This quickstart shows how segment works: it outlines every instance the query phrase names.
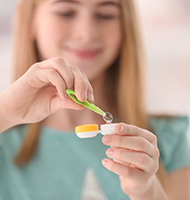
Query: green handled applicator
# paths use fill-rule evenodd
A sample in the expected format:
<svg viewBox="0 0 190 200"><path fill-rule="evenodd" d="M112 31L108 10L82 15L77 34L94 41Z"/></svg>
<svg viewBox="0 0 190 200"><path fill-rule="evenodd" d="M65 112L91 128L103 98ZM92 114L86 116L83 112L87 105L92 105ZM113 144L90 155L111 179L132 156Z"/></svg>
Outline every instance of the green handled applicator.
<svg viewBox="0 0 190 200"><path fill-rule="evenodd" d="M75 92L73 90L67 89L66 92L71 99L77 103L93 111L100 115L105 116L106 114L106 113L92 103L91 103L87 100L84 102L79 101L76 97L75 94Z"/></svg>

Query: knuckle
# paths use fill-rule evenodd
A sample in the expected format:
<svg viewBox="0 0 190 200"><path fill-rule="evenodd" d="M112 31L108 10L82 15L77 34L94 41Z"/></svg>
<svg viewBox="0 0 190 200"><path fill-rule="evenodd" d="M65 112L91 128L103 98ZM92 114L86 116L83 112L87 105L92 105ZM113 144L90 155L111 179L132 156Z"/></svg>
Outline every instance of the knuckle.
<svg viewBox="0 0 190 200"><path fill-rule="evenodd" d="M79 69L77 66L69 66L69 68L73 71L77 71L78 73Z"/></svg>
<svg viewBox="0 0 190 200"><path fill-rule="evenodd" d="M146 155L142 154L139 154L138 157L138 162L143 165L147 163L147 159Z"/></svg>
<svg viewBox="0 0 190 200"><path fill-rule="evenodd" d="M157 160L154 164L152 169L152 173L149 175L155 174L159 169L159 160Z"/></svg>
<svg viewBox="0 0 190 200"><path fill-rule="evenodd" d="M40 65L40 63L35 63L28 69L31 70L35 70L41 67L39 67Z"/></svg>
<svg viewBox="0 0 190 200"><path fill-rule="evenodd" d="M117 135L115 136L116 142L115 141L116 145L120 146L124 146L123 142L124 144L122 137L122 136Z"/></svg>
<svg viewBox="0 0 190 200"><path fill-rule="evenodd" d="M48 75L52 76L56 74L56 71L53 69L49 69L47 73L47 75Z"/></svg>
<svg viewBox="0 0 190 200"><path fill-rule="evenodd" d="M87 77L85 73L82 73L83 77L87 79Z"/></svg>
<svg viewBox="0 0 190 200"><path fill-rule="evenodd" d="M133 133L135 128L136 130L136 126L128 124L128 129L131 133L133 130Z"/></svg>
<svg viewBox="0 0 190 200"><path fill-rule="evenodd" d="M158 148L156 146L156 157L159 158L160 156L160 152Z"/></svg>
<svg viewBox="0 0 190 200"><path fill-rule="evenodd" d="M58 57L52 59L54 63L55 62L57 64L62 64L60 65L65 64L66 64L64 60L62 58Z"/></svg>
<svg viewBox="0 0 190 200"><path fill-rule="evenodd" d="M56 76L57 74L57 72L53 69L49 69L47 72L47 76L52 77Z"/></svg>
<svg viewBox="0 0 190 200"><path fill-rule="evenodd" d="M135 131L136 135L138 136L142 135L140 134L141 130L141 129L135 126L132 127L136 130Z"/></svg>
<svg viewBox="0 0 190 200"><path fill-rule="evenodd" d="M40 63L33 63L35 64L31 65L31 68L35 68L36 67L37 68L39 64Z"/></svg>
<svg viewBox="0 0 190 200"><path fill-rule="evenodd" d="M146 146L146 140L145 139L141 137L142 138L139 138L138 144L140 149L144 150Z"/></svg>
<svg viewBox="0 0 190 200"><path fill-rule="evenodd" d="M154 144L157 144L157 139L156 135L152 134L152 139Z"/></svg>
<svg viewBox="0 0 190 200"><path fill-rule="evenodd" d="M155 170L155 174L159 169L159 161L157 161L156 163Z"/></svg>
<svg viewBox="0 0 190 200"><path fill-rule="evenodd" d="M122 150L118 149L119 150L114 150L117 157L119 159L123 160L125 158L124 153Z"/></svg>

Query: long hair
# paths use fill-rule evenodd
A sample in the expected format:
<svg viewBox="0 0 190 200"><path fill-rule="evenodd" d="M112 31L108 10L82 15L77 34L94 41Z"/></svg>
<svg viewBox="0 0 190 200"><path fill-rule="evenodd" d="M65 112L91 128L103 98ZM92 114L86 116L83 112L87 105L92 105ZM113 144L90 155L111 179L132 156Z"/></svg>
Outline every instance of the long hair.
<svg viewBox="0 0 190 200"><path fill-rule="evenodd" d="M123 40L120 54L118 58L112 66L107 70L107 78L109 85L106 91L108 96L112 95L112 102L109 104L113 104L116 110L114 114L116 115L118 120L129 124L133 124L140 127L148 129L148 118L146 114L144 94L145 94L144 87L146 78L145 77L145 68L144 51L139 28L138 19L133 0L121 0L121 8ZM24 74L32 64L39 61L35 42L31 35L31 29L33 16L35 9L40 0L21 0L19 5L15 14L14 29L14 37L13 68L13 72L12 76L14 81ZM40 132L40 123L28 124L28 130L17 156L15 157L14 162L17 166L28 163L35 154L37 148ZM158 170L158 178L163 176L163 170ZM110 84L113 88L110 90ZM163 179L159 179L164 183Z"/></svg>

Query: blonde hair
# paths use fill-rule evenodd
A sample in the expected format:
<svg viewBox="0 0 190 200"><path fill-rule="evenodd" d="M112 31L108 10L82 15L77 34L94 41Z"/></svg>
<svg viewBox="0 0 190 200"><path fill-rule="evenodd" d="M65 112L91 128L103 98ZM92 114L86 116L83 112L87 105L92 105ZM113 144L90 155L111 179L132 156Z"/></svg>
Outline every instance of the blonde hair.
<svg viewBox="0 0 190 200"><path fill-rule="evenodd" d="M115 106L117 119L126 123L131 124L148 129L147 119L144 101L144 93L143 88L144 84L143 80L145 67L143 49L137 16L133 0L121 0L122 16L123 28L122 26L123 36L123 44L121 48L121 54L114 64L109 68L107 73L108 81L112 79L112 91L108 91L108 95L116 96L111 103ZM31 36L31 26L35 7L40 0L22 0L17 9L15 17L15 35L13 66L13 81L14 81L24 74L32 64L39 61L38 58L37 50L34 39ZM31 160L35 153L37 148L40 132L40 123L28 124L28 131L18 154L15 158L14 161L16 165L26 164ZM164 170L159 170L158 177L163 177L162 175Z"/></svg>

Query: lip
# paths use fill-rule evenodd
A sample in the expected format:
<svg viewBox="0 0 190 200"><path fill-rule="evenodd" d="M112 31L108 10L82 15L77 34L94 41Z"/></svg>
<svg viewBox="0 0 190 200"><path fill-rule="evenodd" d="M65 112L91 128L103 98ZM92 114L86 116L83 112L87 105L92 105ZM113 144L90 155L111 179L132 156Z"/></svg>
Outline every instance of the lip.
<svg viewBox="0 0 190 200"><path fill-rule="evenodd" d="M72 49L71 48L68 50L76 56L84 59L90 59L95 57L102 51L99 49L94 50L86 49L84 50Z"/></svg>

